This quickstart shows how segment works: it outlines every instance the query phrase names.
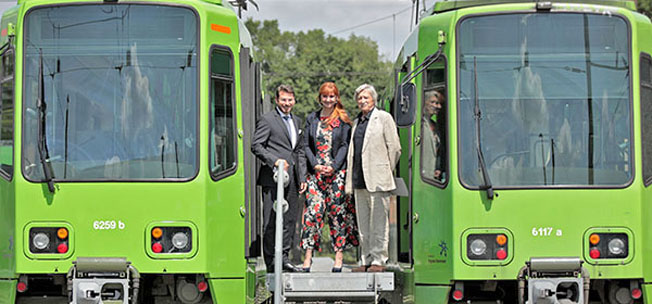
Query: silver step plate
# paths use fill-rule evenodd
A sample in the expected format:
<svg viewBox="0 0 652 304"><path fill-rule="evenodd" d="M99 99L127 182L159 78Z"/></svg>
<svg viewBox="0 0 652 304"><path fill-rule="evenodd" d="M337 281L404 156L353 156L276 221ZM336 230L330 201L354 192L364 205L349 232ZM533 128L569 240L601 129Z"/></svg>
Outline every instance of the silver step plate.
<svg viewBox="0 0 652 304"><path fill-rule="evenodd" d="M325 273L283 273L283 292L286 299L308 299L312 300L327 299L337 299L341 300L354 299L374 299L379 292L390 291L394 291L394 272L370 273ZM274 291L274 274L267 274L267 286L270 291Z"/></svg>

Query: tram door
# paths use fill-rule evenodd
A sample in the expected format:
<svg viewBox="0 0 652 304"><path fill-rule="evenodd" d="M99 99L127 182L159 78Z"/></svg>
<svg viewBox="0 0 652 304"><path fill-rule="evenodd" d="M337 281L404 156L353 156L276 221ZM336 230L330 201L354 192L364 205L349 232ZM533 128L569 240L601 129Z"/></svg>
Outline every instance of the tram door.
<svg viewBox="0 0 652 304"><path fill-rule="evenodd" d="M262 211L259 187L256 186L257 170L260 164L256 158L251 152L251 142L257 118L264 113L263 102L260 85L261 81L260 64L253 61L250 48L242 47L240 53L240 68L242 100L241 106L242 122L242 126L239 131L243 141L243 145L245 197L245 204L243 212L245 219L245 254L247 258L257 257L261 255L262 227Z"/></svg>
<svg viewBox="0 0 652 304"><path fill-rule="evenodd" d="M396 241L397 261L403 263L412 263L412 175L412 150L414 121L408 117L413 116L410 112L414 111L416 107L410 104L402 95L403 89L400 85L401 80L411 69L415 58L411 55L400 70L395 71L395 83L400 83L397 86L395 100L391 104L391 112L399 128L398 131L401 142L402 151L396 171L396 175L404 181L408 191L408 196L397 196L396 215Z"/></svg>
<svg viewBox="0 0 652 304"><path fill-rule="evenodd" d="M415 132L413 164L414 168L412 201L413 223L413 255L415 272L420 271L444 271L450 266L451 256L449 250L452 244L452 237L450 218L446 215L451 213L451 189L448 185L451 178L449 166L450 144L450 105L447 78L446 59L443 55L439 59L430 65L419 77L421 81L417 91L420 101L417 112Z"/></svg>
<svg viewBox="0 0 652 304"><path fill-rule="evenodd" d="M438 212L443 212L442 204L445 200L445 190L449 180L448 159L448 121L446 60L442 57L430 65L418 78L421 79L419 86L412 84L406 84L398 88L392 111L399 127L399 135L401 139L402 151L396 175L405 181L409 195L397 197L398 262L413 264L414 259L413 252L425 246L430 251L434 251L433 245L446 248L447 239L443 238L444 230L439 228L434 234L428 231L434 226L430 222ZM409 57L405 64L397 74L397 80L409 73L414 61L413 57ZM447 255L447 250L439 250L442 256ZM420 223L422 216L425 223ZM441 260L438 255L434 260Z"/></svg>

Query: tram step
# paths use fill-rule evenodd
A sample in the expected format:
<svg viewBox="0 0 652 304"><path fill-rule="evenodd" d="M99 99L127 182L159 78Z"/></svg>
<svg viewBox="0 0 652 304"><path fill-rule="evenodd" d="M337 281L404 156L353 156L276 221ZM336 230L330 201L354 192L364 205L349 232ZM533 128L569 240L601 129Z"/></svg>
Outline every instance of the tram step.
<svg viewBox="0 0 652 304"><path fill-rule="evenodd" d="M374 299L379 292L384 291L394 291L394 272L368 273L325 273L283 273L283 293L286 299L291 300L327 300L331 299L344 300L351 300ZM267 286L270 291L274 291L274 274L267 274Z"/></svg>

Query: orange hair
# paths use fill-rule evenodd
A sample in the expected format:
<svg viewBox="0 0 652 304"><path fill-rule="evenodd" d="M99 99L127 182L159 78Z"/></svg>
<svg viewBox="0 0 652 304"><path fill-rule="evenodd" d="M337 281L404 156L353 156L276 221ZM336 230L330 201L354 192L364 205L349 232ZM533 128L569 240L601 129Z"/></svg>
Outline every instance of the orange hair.
<svg viewBox="0 0 652 304"><path fill-rule="evenodd" d="M340 94L338 89L334 82L325 82L320 86L319 93L317 97L318 102L321 104L321 99L320 99L322 95L326 95L332 93L336 96L336 104L334 109L330 116L326 119L326 123L329 124L336 118L338 118L342 121L348 124L352 124L352 123L341 102L340 98Z"/></svg>

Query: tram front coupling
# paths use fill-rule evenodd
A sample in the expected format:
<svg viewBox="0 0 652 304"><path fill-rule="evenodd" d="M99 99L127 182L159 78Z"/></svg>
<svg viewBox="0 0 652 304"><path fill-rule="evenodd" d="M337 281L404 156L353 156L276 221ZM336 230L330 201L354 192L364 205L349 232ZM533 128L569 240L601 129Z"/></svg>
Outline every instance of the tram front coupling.
<svg viewBox="0 0 652 304"><path fill-rule="evenodd" d="M79 257L74 263L68 272L67 279L67 285L70 303L77 304L128 304L135 303L138 297L138 293L140 282L140 275L136 269L124 258Z"/></svg>
<svg viewBox="0 0 652 304"><path fill-rule="evenodd" d="M584 304L588 303L590 283L589 272L582 265L582 260L578 257L556 257L554 258L531 258L519 272L518 279L518 292L519 304L527 303L528 304ZM527 281L527 302L525 302L525 291Z"/></svg>

